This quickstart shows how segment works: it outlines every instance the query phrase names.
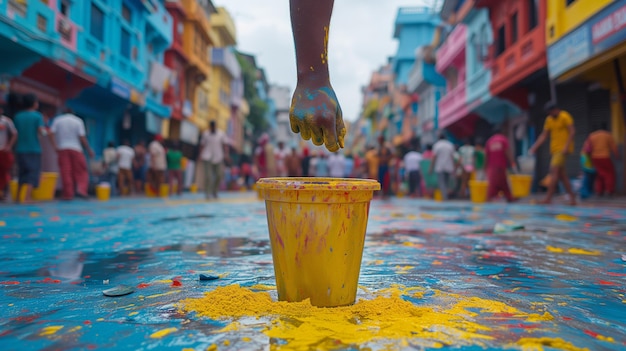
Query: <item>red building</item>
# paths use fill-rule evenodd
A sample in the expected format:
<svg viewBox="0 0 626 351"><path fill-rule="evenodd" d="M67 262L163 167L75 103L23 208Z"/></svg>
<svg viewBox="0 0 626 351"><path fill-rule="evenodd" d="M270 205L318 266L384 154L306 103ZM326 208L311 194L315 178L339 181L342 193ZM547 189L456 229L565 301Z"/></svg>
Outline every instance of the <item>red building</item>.
<svg viewBox="0 0 626 351"><path fill-rule="evenodd" d="M185 106L186 97L185 84L185 76L188 63L188 58L183 49L183 42L184 22L187 18L187 14L180 2L172 1L168 1L165 6L173 19L173 37L172 46L166 50L164 58L165 65L173 71L176 77L174 81L170 83L168 88L163 95L163 103L172 108L172 118L170 122L170 138L179 138L181 121L192 113L192 106Z"/></svg>

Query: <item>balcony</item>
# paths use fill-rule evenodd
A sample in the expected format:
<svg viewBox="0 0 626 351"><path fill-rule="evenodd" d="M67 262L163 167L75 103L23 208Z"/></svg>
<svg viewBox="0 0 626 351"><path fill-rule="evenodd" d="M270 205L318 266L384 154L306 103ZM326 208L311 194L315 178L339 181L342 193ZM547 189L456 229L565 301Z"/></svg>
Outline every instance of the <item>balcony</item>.
<svg viewBox="0 0 626 351"><path fill-rule="evenodd" d="M217 13L211 15L211 23L213 27L218 33L221 40L220 46L229 46L236 45L236 28L233 20L227 10L222 7L217 9Z"/></svg>
<svg viewBox="0 0 626 351"><path fill-rule="evenodd" d="M173 19L162 4L158 1L149 1L146 3L151 3L146 19L147 24L146 27L146 42L154 43L155 52L163 52L166 48L170 46L173 40Z"/></svg>
<svg viewBox="0 0 626 351"><path fill-rule="evenodd" d="M436 57L437 60L436 65L437 72L444 72L449 66L460 67L465 66L465 53L467 33L467 27L462 24L458 24L451 33L437 52Z"/></svg>
<svg viewBox="0 0 626 351"><path fill-rule="evenodd" d="M229 48L212 48L212 58L211 58L213 66L221 67L225 69L230 75L232 79L240 77L241 73L241 69L237 60L235 56Z"/></svg>
<svg viewBox="0 0 626 351"><path fill-rule="evenodd" d="M202 29L204 33L208 34L210 30L209 18L207 16L206 12L197 2L197 0L181 0L184 10L188 16L189 20L197 23Z"/></svg>
<svg viewBox="0 0 626 351"><path fill-rule="evenodd" d="M473 74L468 74L466 82L467 88L467 103L472 102L477 100L481 101L489 95L489 85L491 81L491 70L486 67L483 67Z"/></svg>
<svg viewBox="0 0 626 351"><path fill-rule="evenodd" d="M439 106L439 116L438 120L439 128L445 128L451 125L469 113L467 106L466 93L466 87L465 82L459 82L455 88L447 92L441 99L438 104Z"/></svg>
<svg viewBox="0 0 626 351"><path fill-rule="evenodd" d="M8 22L12 28L13 35L21 44L43 56L49 56L51 53L44 51L50 47L41 43L56 39L59 35L56 31L56 13L48 4L41 1L30 1L10 0L8 1L0 1L0 15L6 16L9 20Z"/></svg>
<svg viewBox="0 0 626 351"><path fill-rule="evenodd" d="M530 75L546 66L545 32L543 26L539 26L532 31L521 37L517 43L508 48L499 56L493 60L492 71L492 79L490 87L493 94L497 95L519 82Z"/></svg>

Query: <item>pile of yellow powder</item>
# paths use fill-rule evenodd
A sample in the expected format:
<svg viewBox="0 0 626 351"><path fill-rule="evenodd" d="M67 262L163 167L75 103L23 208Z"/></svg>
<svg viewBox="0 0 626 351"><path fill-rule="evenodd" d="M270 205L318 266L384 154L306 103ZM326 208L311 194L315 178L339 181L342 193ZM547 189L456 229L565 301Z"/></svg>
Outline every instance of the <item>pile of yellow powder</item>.
<svg viewBox="0 0 626 351"><path fill-rule="evenodd" d="M219 320L228 320L232 322L224 331L233 331L241 327L236 320L242 317L256 317L267 324L263 332L267 337L282 339L286 343L278 348L285 349L308 349L313 345L327 349L353 344L360 345L371 343L391 344L400 346L417 345L424 347L433 347L473 345L486 346L486 342L494 339L494 335L510 335L504 326L500 332L473 320L478 311L486 313L505 313L508 319L515 319L520 322L537 322L553 320L548 313L542 315L525 313L501 302L473 297L463 297L459 295L437 293L443 300L450 301L443 306L419 306L403 299L403 295L420 299L424 292L418 288L406 288L397 286L377 292L371 300L362 299L351 306L332 308L318 308L311 305L309 300L293 303L273 300L267 291L255 291L235 285L219 287L200 298L191 298L180 301L179 308L185 312L195 312L199 316ZM498 344L516 344L518 348L530 350L542 350L542 345L550 346L569 351L583 350L563 340L544 338L539 339L526 338L518 340L498 340Z"/></svg>

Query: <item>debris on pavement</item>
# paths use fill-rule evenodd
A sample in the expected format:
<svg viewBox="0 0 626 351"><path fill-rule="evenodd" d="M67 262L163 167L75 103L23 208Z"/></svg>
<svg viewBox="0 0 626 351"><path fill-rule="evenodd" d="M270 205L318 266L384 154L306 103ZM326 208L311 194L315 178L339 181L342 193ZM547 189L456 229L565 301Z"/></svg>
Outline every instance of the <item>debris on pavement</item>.
<svg viewBox="0 0 626 351"><path fill-rule="evenodd" d="M525 229L524 225L516 223L497 223L494 227L493 233L499 234L508 232L521 230Z"/></svg>
<svg viewBox="0 0 626 351"><path fill-rule="evenodd" d="M110 297L114 297L127 295L132 293L135 291L133 287L125 285L120 285L103 291L103 295Z"/></svg>
<svg viewBox="0 0 626 351"><path fill-rule="evenodd" d="M218 280L219 278L219 276L215 276L211 275L200 274L199 276L199 280L202 281L207 281Z"/></svg>

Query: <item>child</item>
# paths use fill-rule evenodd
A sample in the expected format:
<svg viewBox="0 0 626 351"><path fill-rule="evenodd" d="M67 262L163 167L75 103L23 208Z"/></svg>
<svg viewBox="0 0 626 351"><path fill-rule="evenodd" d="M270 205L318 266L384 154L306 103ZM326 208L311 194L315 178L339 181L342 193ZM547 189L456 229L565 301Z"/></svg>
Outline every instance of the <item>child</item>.
<svg viewBox="0 0 626 351"><path fill-rule="evenodd" d="M174 180L177 185L176 194L180 196L182 193L183 184L182 179L182 160L183 156L180 150L180 146L178 141L174 141L171 148L168 149L166 154L168 175L169 180L170 194L172 194L174 189Z"/></svg>

